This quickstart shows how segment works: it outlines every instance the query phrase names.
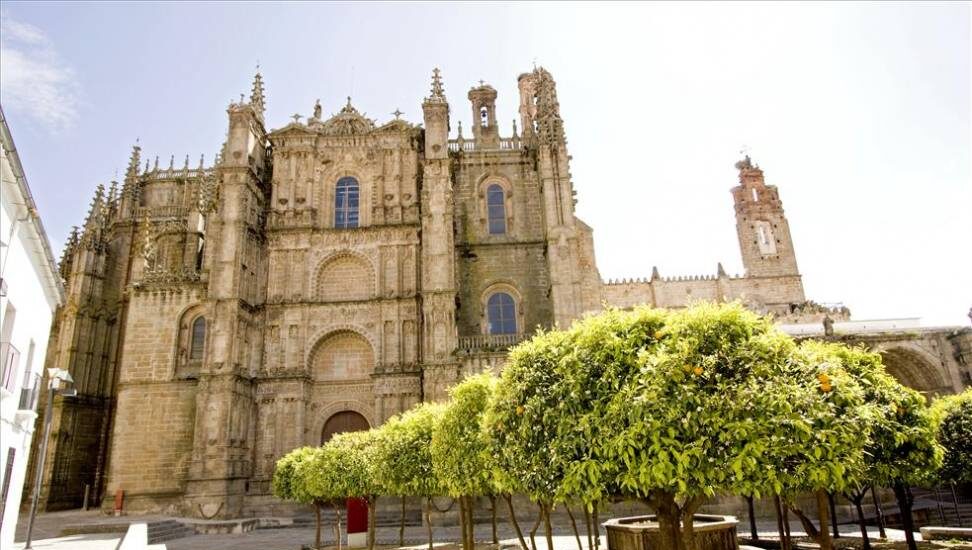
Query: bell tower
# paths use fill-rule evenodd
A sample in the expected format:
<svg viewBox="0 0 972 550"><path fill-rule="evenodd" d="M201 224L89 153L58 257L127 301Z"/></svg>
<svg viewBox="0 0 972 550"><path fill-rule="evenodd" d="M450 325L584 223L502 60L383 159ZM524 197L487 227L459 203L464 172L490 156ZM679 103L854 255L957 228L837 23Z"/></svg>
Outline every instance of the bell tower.
<svg viewBox="0 0 972 550"><path fill-rule="evenodd" d="M478 147L487 148L498 147L499 135L496 120L495 104L497 96L496 90L480 80L480 86L472 88L467 96L471 103L473 118L473 133Z"/></svg>
<svg viewBox="0 0 972 550"><path fill-rule="evenodd" d="M743 160L737 162L735 166L739 171L739 185L732 189L737 223L736 227L742 259L748 277L766 277L799 276L795 253L789 227L776 186L765 184L763 172L747 155Z"/></svg>

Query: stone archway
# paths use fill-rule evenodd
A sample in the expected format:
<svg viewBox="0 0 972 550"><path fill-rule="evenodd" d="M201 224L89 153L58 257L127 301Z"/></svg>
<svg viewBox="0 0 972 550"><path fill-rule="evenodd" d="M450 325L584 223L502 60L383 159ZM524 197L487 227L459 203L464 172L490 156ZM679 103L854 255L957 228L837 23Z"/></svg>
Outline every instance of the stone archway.
<svg viewBox="0 0 972 550"><path fill-rule="evenodd" d="M950 393L952 389L941 367L923 353L910 347L900 346L895 346L879 350L887 372L902 384L929 396L944 393Z"/></svg>
<svg viewBox="0 0 972 550"><path fill-rule="evenodd" d="M366 418L358 412L347 410L336 413L329 417L322 428L321 437L321 443L322 445L328 441L335 435L340 433L358 431L368 430L370 426Z"/></svg>

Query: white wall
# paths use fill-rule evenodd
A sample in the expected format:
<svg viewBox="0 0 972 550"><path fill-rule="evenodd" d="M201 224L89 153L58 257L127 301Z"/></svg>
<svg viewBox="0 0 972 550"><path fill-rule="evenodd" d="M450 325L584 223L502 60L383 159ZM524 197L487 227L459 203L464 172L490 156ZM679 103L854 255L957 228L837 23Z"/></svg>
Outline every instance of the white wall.
<svg viewBox="0 0 972 550"><path fill-rule="evenodd" d="M0 272L7 288L7 295L0 298L0 327L6 320L7 305L11 304L16 310L10 342L20 353L19 363L13 376L12 391L0 388L0 480L8 486L0 533L0 548L11 547L18 517L25 474L34 426L35 413L18 409L26 371L42 374L53 312L59 299L43 281L50 281L51 267L40 239L46 240L46 236L38 233L36 225L27 218L29 198L25 197L15 175L15 170L19 170L19 160L11 162L5 141L0 167L1 184L0 191L0 239L5 244L0 250ZM8 451L11 447L15 452L14 465L8 482L6 474ZM34 345L33 358L28 358L32 340ZM6 359L0 356L0 368ZM33 375L28 382L33 384Z"/></svg>

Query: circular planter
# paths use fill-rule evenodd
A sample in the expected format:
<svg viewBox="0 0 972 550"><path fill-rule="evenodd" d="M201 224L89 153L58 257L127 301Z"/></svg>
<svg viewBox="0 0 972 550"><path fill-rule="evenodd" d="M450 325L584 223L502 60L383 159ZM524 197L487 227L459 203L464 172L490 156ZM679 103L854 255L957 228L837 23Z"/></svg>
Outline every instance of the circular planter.
<svg viewBox="0 0 972 550"><path fill-rule="evenodd" d="M608 550L671 550L662 547L659 538L659 526L654 515L644 515L610 520L603 524L607 532ZM737 519L731 516L695 514L694 519L694 531L698 550L739 550L736 531Z"/></svg>

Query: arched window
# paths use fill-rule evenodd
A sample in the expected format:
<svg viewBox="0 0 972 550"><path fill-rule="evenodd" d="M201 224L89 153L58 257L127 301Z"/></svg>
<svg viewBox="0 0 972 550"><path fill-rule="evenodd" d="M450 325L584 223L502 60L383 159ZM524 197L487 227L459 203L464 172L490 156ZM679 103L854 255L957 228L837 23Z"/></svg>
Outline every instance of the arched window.
<svg viewBox="0 0 972 550"><path fill-rule="evenodd" d="M517 334L516 313L516 308L514 300L510 295L502 292L498 292L490 296L487 301L488 334Z"/></svg>
<svg viewBox="0 0 972 550"><path fill-rule="evenodd" d="M505 194L501 185L493 183L487 189L488 230L490 234L506 234L506 226Z"/></svg>
<svg viewBox="0 0 972 550"><path fill-rule="evenodd" d="M353 228L358 227L359 215L359 185L357 180L352 177L343 177L338 180L336 187L335 202L335 228Z"/></svg>
<svg viewBox="0 0 972 550"><path fill-rule="evenodd" d="M206 330L206 321L204 317L200 316L193 321L191 331L191 340L189 358L190 362L202 361L204 349Z"/></svg>

